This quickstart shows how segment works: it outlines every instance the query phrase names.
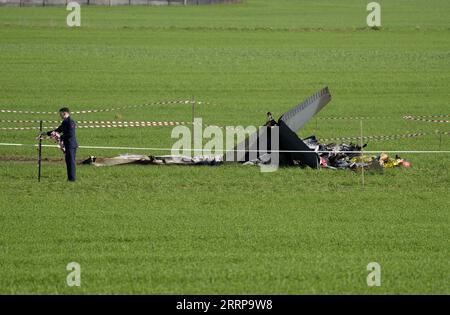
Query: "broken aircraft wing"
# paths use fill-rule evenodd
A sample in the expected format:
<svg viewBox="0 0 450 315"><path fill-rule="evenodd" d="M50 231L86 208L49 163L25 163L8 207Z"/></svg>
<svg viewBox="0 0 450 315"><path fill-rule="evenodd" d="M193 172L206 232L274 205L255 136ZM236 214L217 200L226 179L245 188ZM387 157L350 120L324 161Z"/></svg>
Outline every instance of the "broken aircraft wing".
<svg viewBox="0 0 450 315"><path fill-rule="evenodd" d="M301 128L316 114L331 100L331 95L327 86L321 90L317 92L304 101L281 116L280 120L282 121L295 133Z"/></svg>

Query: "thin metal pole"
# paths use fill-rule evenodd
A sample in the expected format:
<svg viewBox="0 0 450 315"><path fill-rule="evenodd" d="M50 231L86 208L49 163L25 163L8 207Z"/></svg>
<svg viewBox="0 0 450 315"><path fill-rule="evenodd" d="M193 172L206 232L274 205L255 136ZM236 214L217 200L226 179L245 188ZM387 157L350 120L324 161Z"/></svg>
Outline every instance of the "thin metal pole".
<svg viewBox="0 0 450 315"><path fill-rule="evenodd" d="M196 132L195 117L195 98L193 95L192 97L191 103L192 107L192 139L191 146L195 149L196 142L195 138L196 140L195 130ZM193 150L191 153L191 156L194 156L195 154L195 152ZM200 153L201 155L201 152Z"/></svg>
<svg viewBox="0 0 450 315"><path fill-rule="evenodd" d="M360 143L361 149L360 149L362 153L361 154L361 158L362 168L361 172L362 180L362 184L363 188L365 186L364 167L364 162L363 145L363 122L361 119L360 124L361 134Z"/></svg>
<svg viewBox="0 0 450 315"><path fill-rule="evenodd" d="M192 102L192 123L194 123L195 115L195 98L193 95L192 99L191 104Z"/></svg>
<svg viewBox="0 0 450 315"><path fill-rule="evenodd" d="M40 130L39 140L38 151L38 182L40 182L41 176L41 169L42 151L42 139L41 135L43 128L43 122L44 121L40 120L39 130Z"/></svg>

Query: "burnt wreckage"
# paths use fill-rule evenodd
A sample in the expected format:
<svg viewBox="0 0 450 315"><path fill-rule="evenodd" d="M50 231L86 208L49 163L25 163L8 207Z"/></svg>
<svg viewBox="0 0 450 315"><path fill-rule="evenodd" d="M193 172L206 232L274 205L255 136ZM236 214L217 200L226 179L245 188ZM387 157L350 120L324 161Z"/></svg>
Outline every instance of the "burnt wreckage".
<svg viewBox="0 0 450 315"><path fill-rule="evenodd" d="M372 157L362 155L362 147L355 144L321 144L314 135L302 140L296 133L313 117L331 101L331 95L327 86L285 113L276 122L271 113L267 113L267 122L261 127L259 131L249 136L235 147L221 155L209 156L200 155L191 157L178 155L170 155L154 156L126 154L111 158L99 158L92 156L82 162L84 164L91 164L97 166L106 166L128 164L173 165L215 165L237 161L246 165L263 165L273 163L275 153L277 158L276 164L282 166L291 166L310 167L316 169L322 167L336 169L355 169L359 167L374 168L401 166L410 167L409 163L398 157L391 160L385 153ZM277 148L273 147L274 140L278 137Z"/></svg>
<svg viewBox="0 0 450 315"><path fill-rule="evenodd" d="M271 113L267 113L267 121L263 130L255 137L248 137L245 141L244 145L238 144L233 152L227 152L227 156L234 154L232 160L238 160L239 147L245 147L245 153L244 162L259 164L269 163L271 159L272 139L272 128L278 126L278 148L276 149L279 159L278 164L288 166L298 165L301 166L308 166L312 168L319 168L321 164L321 159L318 152L318 147L309 140L306 144L302 139L298 137L297 132L331 100L331 95L327 86L308 98L303 102L293 108L282 115L277 122L274 120ZM256 160L252 154L256 151ZM307 139L315 139L313 136ZM307 143L311 143L308 147Z"/></svg>

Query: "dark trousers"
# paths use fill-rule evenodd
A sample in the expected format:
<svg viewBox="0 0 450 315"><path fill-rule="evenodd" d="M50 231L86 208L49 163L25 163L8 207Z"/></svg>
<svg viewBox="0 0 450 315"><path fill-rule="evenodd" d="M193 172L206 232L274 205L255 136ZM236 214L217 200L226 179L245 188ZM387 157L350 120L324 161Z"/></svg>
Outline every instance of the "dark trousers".
<svg viewBox="0 0 450 315"><path fill-rule="evenodd" d="M77 148L67 147L66 148L65 155L65 159L67 170L67 176L69 181L75 181L76 179L76 152Z"/></svg>

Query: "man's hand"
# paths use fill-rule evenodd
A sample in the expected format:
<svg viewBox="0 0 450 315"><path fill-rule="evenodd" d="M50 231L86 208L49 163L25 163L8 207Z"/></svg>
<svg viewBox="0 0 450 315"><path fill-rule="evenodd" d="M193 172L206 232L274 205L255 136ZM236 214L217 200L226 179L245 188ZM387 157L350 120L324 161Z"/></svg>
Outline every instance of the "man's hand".
<svg viewBox="0 0 450 315"><path fill-rule="evenodd" d="M40 132L37 137L36 140L39 140L44 138L47 137L47 132Z"/></svg>

